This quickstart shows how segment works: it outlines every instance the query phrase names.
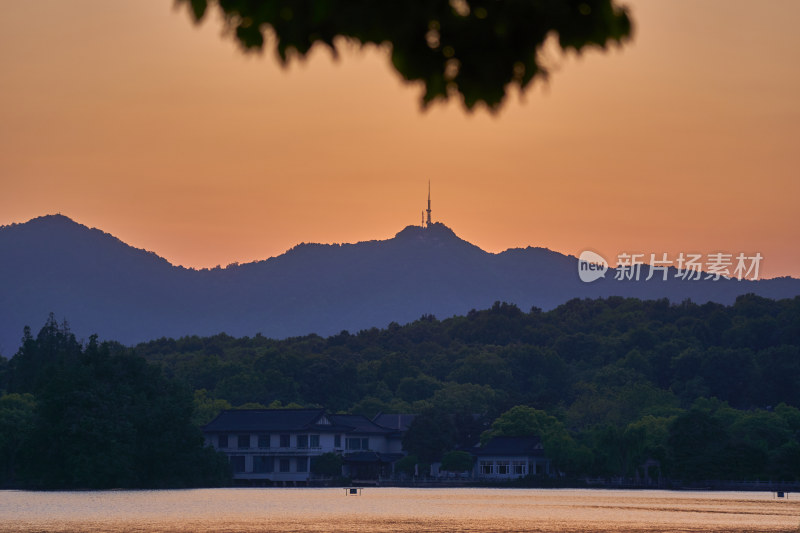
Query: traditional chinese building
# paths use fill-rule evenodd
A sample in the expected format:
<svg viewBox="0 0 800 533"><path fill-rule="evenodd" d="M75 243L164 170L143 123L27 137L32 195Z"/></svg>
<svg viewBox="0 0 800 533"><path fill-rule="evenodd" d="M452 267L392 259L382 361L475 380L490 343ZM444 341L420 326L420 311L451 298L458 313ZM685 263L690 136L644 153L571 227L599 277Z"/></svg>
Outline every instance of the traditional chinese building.
<svg viewBox="0 0 800 533"><path fill-rule="evenodd" d="M315 477L310 466L313 458L329 452L341 456L344 464L342 474L356 480L375 480L391 475L394 462L403 457L400 443L403 432L381 426L361 415L331 415L320 409L250 409L223 411L203 429L207 444L226 454L231 464L235 481L240 484L255 484L304 485Z"/></svg>
<svg viewBox="0 0 800 533"><path fill-rule="evenodd" d="M484 446L474 448L470 451L476 458L474 476L479 479L506 480L524 477L530 475L551 475L551 469L550 460L545 456L543 447L539 438L534 436L528 437L495 437Z"/></svg>

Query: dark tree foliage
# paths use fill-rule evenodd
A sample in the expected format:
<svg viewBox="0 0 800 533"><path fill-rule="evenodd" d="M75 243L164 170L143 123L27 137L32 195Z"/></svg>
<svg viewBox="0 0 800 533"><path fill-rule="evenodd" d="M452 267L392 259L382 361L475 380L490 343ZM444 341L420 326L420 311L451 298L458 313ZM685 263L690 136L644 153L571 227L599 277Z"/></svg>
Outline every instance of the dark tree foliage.
<svg viewBox="0 0 800 533"><path fill-rule="evenodd" d="M200 22L214 5L224 18L229 30L244 50L263 50L266 40L274 40L277 54L282 64L287 64L293 54L303 58L317 42L326 45L336 54L336 38L341 37L360 44L390 45L392 64L404 79L424 83L423 105L458 94L468 110L481 102L496 110L512 85L525 90L533 80L547 78L548 71L542 60L542 50L548 37L555 36L558 46L564 51L580 51L587 47L605 48L611 43L620 43L631 36L632 24L626 9L609 0L570 0L548 1L514 0L411 0L400 2L368 0L177 0L178 4L186 4L194 20Z"/></svg>
<svg viewBox="0 0 800 533"><path fill-rule="evenodd" d="M689 481L700 478L800 480L800 298L775 301L748 294L729 306L615 298L571 301L551 311L524 311L505 303L441 321L428 315L413 323L322 338L315 335L279 340L259 336L238 339L226 335L157 340L128 349L113 343L81 345L52 317L35 339L28 329L18 354L1 368L0 383L9 393L0 403L0 428L19 428L12 438L0 438L0 447L20 461L28 449L65 484L90 483L77 475L95 468L91 476L104 486L150 483L157 471L141 464L168 464L155 450L189 454L198 433L183 424L191 414L190 395L174 384L179 381L195 392L199 424L224 406L245 404L322 406L334 412L419 414L405 442L423 463L439 460L449 451L475 445L483 432L515 406L525 406L557 420L563 432L537 431L562 472L614 477L661 475ZM117 455L115 466L80 466L99 457L102 465ZM1 468L19 477L24 473L6 461ZM161 370L143 364L140 355ZM68 459L60 450L72 450Z"/></svg>
<svg viewBox="0 0 800 533"><path fill-rule="evenodd" d="M556 419L563 432L539 431L559 469L567 473L617 477L645 476L642 465L649 459L658 461L658 473L678 479L714 476L731 479L767 479L800 480L800 298L775 301L748 294L732 305L680 303L619 298L573 300L547 313L534 309L527 313L506 303L443 320L428 315L410 324L341 334L325 339L315 335L279 340L257 337L238 339L226 336L162 339L136 346L136 352L199 391L204 403L294 403L374 416L378 412L419 414L406 440L406 446L424 463L440 460L450 450L476 445L484 431L513 406L528 406ZM694 409L707 424L694 429L682 419ZM699 448L694 441L708 439L715 433L715 441Z"/></svg>
<svg viewBox="0 0 800 533"><path fill-rule="evenodd" d="M444 413L432 411L421 415L416 418L403 439L403 448L423 461L428 463L440 460L445 452L454 448L457 443L457 429L452 417Z"/></svg>
<svg viewBox="0 0 800 533"><path fill-rule="evenodd" d="M474 462L472 455L470 453L463 451L451 451L444 454L441 464L441 469L450 472L462 472L469 471L473 468Z"/></svg>
<svg viewBox="0 0 800 533"><path fill-rule="evenodd" d="M782 403L800 407L800 336L797 332L800 298L777 301L746 295L730 306L627 299L573 300L549 312L523 312L508 303L443 320L428 317L404 326L393 326L323 339L314 335L281 340L259 337L237 339L226 336L158 340L136 346L136 353L161 366L166 374L182 379L194 390L206 389L209 398L226 400L235 405L252 402L268 405L277 399L284 404L322 405L335 411L352 410L358 403L369 416L379 412L422 412L431 407L495 417L514 405L528 405L565 415L572 430L603 421L625 425L647 414L667 416L677 408L687 409L699 397L716 397L739 409L767 408ZM742 346L736 332L756 328L773 333L759 345Z"/></svg>
<svg viewBox="0 0 800 533"><path fill-rule="evenodd" d="M341 456L332 452L328 452L311 458L311 462L310 469L312 473L330 477L337 477L341 476L342 467L343 461Z"/></svg>
<svg viewBox="0 0 800 533"><path fill-rule="evenodd" d="M430 464L422 461L420 459L416 454L409 454L396 462L394 466L395 472L403 474L410 477L420 475L425 476L430 470Z"/></svg>
<svg viewBox="0 0 800 533"><path fill-rule="evenodd" d="M679 477L691 480L715 479L723 477L726 466L727 444L730 438L722 421L710 413L697 409L693 409L679 416L672 424L668 441L672 456L672 470Z"/></svg>
<svg viewBox="0 0 800 533"><path fill-rule="evenodd" d="M13 392L27 392L36 393L55 375L62 369L78 362L81 354L82 348L70 331L66 320L60 326L51 312L48 319L36 338L32 336L30 328L26 326L24 330L21 348L9 362L8 375L8 389Z"/></svg>
<svg viewBox="0 0 800 533"><path fill-rule="evenodd" d="M23 345L10 362L10 382L16 392L27 394L35 403L28 417L30 423L23 433L16 432L25 442L11 444L15 447L14 464L5 466L6 482L36 488L58 488L179 487L224 484L230 474L225 459L203 445L202 433L191 422L194 406L191 391L174 381L165 378L157 367L111 343L98 344L94 335L84 350L65 325L58 326L52 316L34 341L27 329ZM8 406L10 394L1 403Z"/></svg>
<svg viewBox="0 0 800 533"><path fill-rule="evenodd" d="M0 395L0 487L7 485L17 478L17 468L18 458L20 454L28 444L31 430L34 421L36 404L32 394L14 394Z"/></svg>

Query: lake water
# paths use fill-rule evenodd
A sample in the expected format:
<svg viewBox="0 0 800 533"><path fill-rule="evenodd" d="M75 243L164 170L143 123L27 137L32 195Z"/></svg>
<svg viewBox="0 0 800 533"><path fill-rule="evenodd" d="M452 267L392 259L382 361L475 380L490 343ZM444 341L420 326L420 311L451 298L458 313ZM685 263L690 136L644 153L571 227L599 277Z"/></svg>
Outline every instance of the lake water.
<svg viewBox="0 0 800 533"><path fill-rule="evenodd" d="M343 488L247 489L150 491L50 492L0 491L0 532L290 532L309 531L332 532L446 531L451 532L549 532L608 531L619 532L800 531L800 494L777 500L772 493L522 489L439 489L365 488L360 495L347 495Z"/></svg>

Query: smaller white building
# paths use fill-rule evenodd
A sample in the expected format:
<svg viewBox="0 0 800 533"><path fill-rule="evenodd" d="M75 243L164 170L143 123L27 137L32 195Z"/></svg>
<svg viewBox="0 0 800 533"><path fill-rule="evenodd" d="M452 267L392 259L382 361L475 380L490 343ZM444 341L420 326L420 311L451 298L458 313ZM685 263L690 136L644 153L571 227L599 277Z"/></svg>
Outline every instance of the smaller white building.
<svg viewBox="0 0 800 533"><path fill-rule="evenodd" d="M246 409L223 411L203 429L207 444L226 454L232 467L234 480L241 484L270 484L293 485L306 484L312 477L312 460L325 453L333 453L340 456L343 462L343 475L358 479L377 479L391 474L394 462L404 456L400 450L401 432L381 426L360 415L329 415L322 409Z"/></svg>
<svg viewBox="0 0 800 533"><path fill-rule="evenodd" d="M551 469L550 461L545 455L541 441L538 437L533 436L529 437L495 437L484 446L474 448L470 451L476 458L474 476L479 479L496 480L507 480L525 477L529 475L551 475Z"/></svg>

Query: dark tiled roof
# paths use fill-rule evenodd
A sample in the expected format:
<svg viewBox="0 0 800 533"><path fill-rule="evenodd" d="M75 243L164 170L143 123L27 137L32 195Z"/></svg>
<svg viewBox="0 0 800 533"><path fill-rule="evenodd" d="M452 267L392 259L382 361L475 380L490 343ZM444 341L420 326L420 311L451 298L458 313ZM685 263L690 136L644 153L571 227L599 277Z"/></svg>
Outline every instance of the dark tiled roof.
<svg viewBox="0 0 800 533"><path fill-rule="evenodd" d="M391 433L393 430L378 425L363 415L342 415L336 414L329 417L332 423L338 426L345 426L352 428L347 433L378 434L384 434Z"/></svg>
<svg viewBox="0 0 800 533"><path fill-rule="evenodd" d="M474 448L470 451L473 455L480 456L487 456L491 455L502 456L543 456L544 454L542 447L540 438L535 436L528 437L496 437L491 440L484 446Z"/></svg>
<svg viewBox="0 0 800 533"><path fill-rule="evenodd" d="M203 428L205 432L240 431L298 431L306 429L325 429L336 430L331 426L323 426L314 424L319 418L325 414L323 409L243 409L241 410L227 410L222 412L213 420Z"/></svg>
<svg viewBox="0 0 800 533"><path fill-rule="evenodd" d="M383 427L398 431L407 431L413 421L417 415L413 414L378 414L372 421Z"/></svg>

